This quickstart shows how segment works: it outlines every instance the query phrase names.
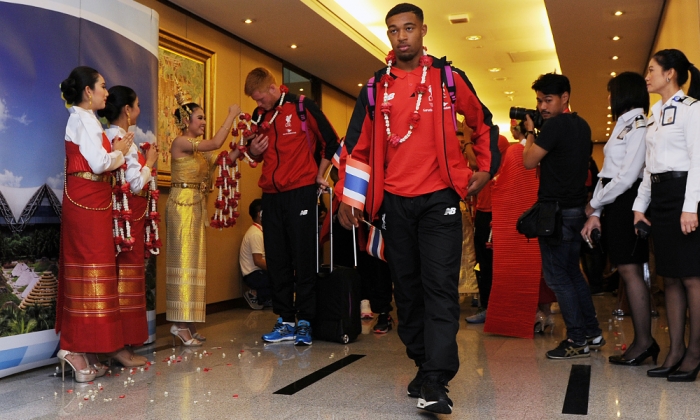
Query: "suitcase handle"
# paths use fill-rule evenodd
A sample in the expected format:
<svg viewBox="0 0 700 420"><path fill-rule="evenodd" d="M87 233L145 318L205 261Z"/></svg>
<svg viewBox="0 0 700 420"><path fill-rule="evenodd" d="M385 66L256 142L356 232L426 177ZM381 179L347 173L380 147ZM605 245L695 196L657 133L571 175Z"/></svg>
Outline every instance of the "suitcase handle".
<svg viewBox="0 0 700 420"><path fill-rule="evenodd" d="M331 218L329 222L330 232L330 272L332 272L334 268L333 247L333 188L327 186L325 190L319 190L316 198L320 199L323 193L329 193L329 209L328 214ZM316 255L317 275L320 271L320 234L318 226L316 222ZM357 258L356 235L354 226L352 230L353 236L353 242L354 264L357 268ZM316 208L316 219L318 222L318 202Z"/></svg>

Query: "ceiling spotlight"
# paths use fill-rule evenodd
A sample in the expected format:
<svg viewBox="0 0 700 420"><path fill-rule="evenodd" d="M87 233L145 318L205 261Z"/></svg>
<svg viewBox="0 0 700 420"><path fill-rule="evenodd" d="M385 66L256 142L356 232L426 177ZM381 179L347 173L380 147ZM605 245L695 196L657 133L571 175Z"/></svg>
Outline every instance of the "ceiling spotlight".
<svg viewBox="0 0 700 420"><path fill-rule="evenodd" d="M608 121L607 124L611 124L611 121Z"/></svg>
<svg viewBox="0 0 700 420"><path fill-rule="evenodd" d="M614 77L618 74L617 73L613 71L613 72L610 73L611 76ZM610 107L607 108L610 109Z"/></svg>
<svg viewBox="0 0 700 420"><path fill-rule="evenodd" d="M623 12L618 10L619 11L617 11L613 14L616 16L620 16L624 13Z"/></svg>
<svg viewBox="0 0 700 420"><path fill-rule="evenodd" d="M504 94L507 95L512 95L516 92L512 91L504 91Z"/></svg>
<svg viewBox="0 0 700 420"><path fill-rule="evenodd" d="M610 131L610 127L606 127L608 128L605 130Z"/></svg>
<svg viewBox="0 0 700 420"><path fill-rule="evenodd" d="M621 38L618 36L613 36L612 39L613 41L617 41Z"/></svg>
<svg viewBox="0 0 700 420"><path fill-rule="evenodd" d="M472 41L477 41L481 39L482 37L479 35L474 35L466 37L467 40Z"/></svg>
<svg viewBox="0 0 700 420"><path fill-rule="evenodd" d="M490 68L487 70L493 73L496 73L502 70L500 69L502 68L494 67L492 68Z"/></svg>
<svg viewBox="0 0 700 420"><path fill-rule="evenodd" d="M611 110L611 107L609 106L606 108L609 110Z"/></svg>
<svg viewBox="0 0 700 420"><path fill-rule="evenodd" d="M250 24L254 22L254 20L249 18L245 19L242 21L247 24Z"/></svg>
<svg viewBox="0 0 700 420"><path fill-rule="evenodd" d="M617 60L620 58L617 56L612 56L611 59L613 60Z"/></svg>
<svg viewBox="0 0 700 420"><path fill-rule="evenodd" d="M607 114L607 117L610 118L612 117L612 114Z"/></svg>
<svg viewBox="0 0 700 420"><path fill-rule="evenodd" d="M304 89L302 88L300 88L299 91L304 91Z"/></svg>
<svg viewBox="0 0 700 420"><path fill-rule="evenodd" d="M363 86L363 83L358 83L358 86L361 87Z"/></svg>
<svg viewBox="0 0 700 420"><path fill-rule="evenodd" d="M296 44L291 44L293 45L290 45L291 50L292 49L296 49L298 48Z"/></svg>

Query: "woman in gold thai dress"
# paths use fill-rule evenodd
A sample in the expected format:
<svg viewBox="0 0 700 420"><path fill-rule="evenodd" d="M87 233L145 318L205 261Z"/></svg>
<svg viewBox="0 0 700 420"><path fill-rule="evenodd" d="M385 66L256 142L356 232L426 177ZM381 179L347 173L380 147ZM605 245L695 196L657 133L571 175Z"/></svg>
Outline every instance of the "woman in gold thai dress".
<svg viewBox="0 0 700 420"><path fill-rule="evenodd" d="M186 103L179 98L180 107L174 112L176 121L183 134L174 139L171 146L171 168L172 184L166 207L167 244L166 253L166 320L173 322L170 332L186 346L200 346L205 338L197 333L194 322L205 322L206 298L206 243L205 228L208 224L206 205L207 190L210 184L210 175L216 156L213 152L221 148L233 126L235 118L242 112L238 105L231 105L226 119L213 138L209 140L199 138L204 134L206 123L204 111L200 106L192 102ZM238 157L239 151L235 149L229 153L234 160Z"/></svg>

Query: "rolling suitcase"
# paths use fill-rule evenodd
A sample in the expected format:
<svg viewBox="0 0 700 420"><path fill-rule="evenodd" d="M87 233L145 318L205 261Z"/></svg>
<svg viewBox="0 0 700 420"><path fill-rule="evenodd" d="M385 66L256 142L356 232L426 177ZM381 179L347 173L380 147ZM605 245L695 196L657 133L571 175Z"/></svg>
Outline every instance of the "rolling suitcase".
<svg viewBox="0 0 700 420"><path fill-rule="evenodd" d="M333 224L331 220L330 225L330 266L321 265L319 261L319 234L317 226L317 275L316 296L317 306L316 315L313 325L313 338L346 344L355 340L361 332L360 305L360 278L356 268L333 266ZM329 188L330 204L327 218L333 216L333 190Z"/></svg>

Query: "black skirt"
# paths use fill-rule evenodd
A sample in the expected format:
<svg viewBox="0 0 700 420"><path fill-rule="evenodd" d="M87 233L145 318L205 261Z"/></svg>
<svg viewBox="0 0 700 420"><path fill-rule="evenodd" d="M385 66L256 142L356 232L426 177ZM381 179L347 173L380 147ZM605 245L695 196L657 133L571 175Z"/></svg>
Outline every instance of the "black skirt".
<svg viewBox="0 0 700 420"><path fill-rule="evenodd" d="M693 277L700 276L700 229L684 236L681 229L680 221L685 195L685 190L687 178L675 178L668 180L651 184L651 202L649 208L649 217L654 247L657 274L666 277Z"/></svg>
<svg viewBox="0 0 700 420"><path fill-rule="evenodd" d="M628 190L616 198L614 202L604 206L603 214L601 219L603 243L611 263L615 265L624 264L642 264L649 261L649 249L648 240L639 239L635 233L634 226L634 216L632 207L637 195L637 191L641 180L637 180Z"/></svg>

